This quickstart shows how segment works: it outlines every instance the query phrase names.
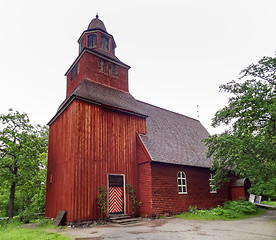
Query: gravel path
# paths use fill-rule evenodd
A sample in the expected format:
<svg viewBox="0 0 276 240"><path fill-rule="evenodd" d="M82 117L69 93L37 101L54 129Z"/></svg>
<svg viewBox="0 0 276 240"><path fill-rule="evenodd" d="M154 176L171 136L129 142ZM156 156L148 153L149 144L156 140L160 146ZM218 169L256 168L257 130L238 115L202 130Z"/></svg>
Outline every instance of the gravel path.
<svg viewBox="0 0 276 240"><path fill-rule="evenodd" d="M124 226L113 224L109 224L102 226L95 226L88 228L70 228L55 230L68 236L73 239L93 240L112 239L125 239L129 240L134 239L152 239L165 240L169 239L174 240L178 239L219 240L260 240L271 239L276 240L276 211L266 211L266 214L248 219L235 221L207 221L189 220L174 218L162 219L154 220L144 219L138 224L128 226Z"/></svg>

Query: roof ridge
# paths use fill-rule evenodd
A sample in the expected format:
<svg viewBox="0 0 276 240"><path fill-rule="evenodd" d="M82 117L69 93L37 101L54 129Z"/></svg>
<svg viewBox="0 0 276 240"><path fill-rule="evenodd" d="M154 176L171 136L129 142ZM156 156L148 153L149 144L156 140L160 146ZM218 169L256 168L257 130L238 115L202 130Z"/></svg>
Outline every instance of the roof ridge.
<svg viewBox="0 0 276 240"><path fill-rule="evenodd" d="M162 110L178 115L185 117L189 119L194 120L200 123L201 123L199 120L188 116L181 113L175 112L171 110L163 108L164 107L161 107L151 104L144 102L140 100L138 100L135 98L136 101L140 103L148 105L153 107L158 108L161 110Z"/></svg>

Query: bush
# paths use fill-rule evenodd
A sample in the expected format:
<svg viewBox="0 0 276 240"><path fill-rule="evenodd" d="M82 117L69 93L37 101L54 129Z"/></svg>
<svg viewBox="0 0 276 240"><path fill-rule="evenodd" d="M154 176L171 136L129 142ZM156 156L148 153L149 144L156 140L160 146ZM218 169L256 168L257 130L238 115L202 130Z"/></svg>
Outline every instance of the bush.
<svg viewBox="0 0 276 240"><path fill-rule="evenodd" d="M196 206L189 206L188 212L193 214L197 214L198 212L198 210Z"/></svg>
<svg viewBox="0 0 276 240"><path fill-rule="evenodd" d="M38 223L38 227L43 227L41 228L48 227L53 227L54 225L53 224L53 220L51 219L50 219L43 218L39 219Z"/></svg>
<svg viewBox="0 0 276 240"><path fill-rule="evenodd" d="M100 186L99 189L99 195L97 197L97 205L99 210L100 210L101 217L102 221L106 215L107 207L107 188L104 186Z"/></svg>
<svg viewBox="0 0 276 240"><path fill-rule="evenodd" d="M219 206L216 208L211 209L207 210L198 210L196 206L190 206L187 213L184 213L176 216L176 217L192 219L209 220L225 220L240 219L245 218L249 215L260 213L255 205L249 202L243 201L229 201L225 203L223 207Z"/></svg>
<svg viewBox="0 0 276 240"><path fill-rule="evenodd" d="M257 212L257 208L253 203L246 201L229 201L224 204L224 209L232 210L233 211L238 213L247 214L253 214Z"/></svg>

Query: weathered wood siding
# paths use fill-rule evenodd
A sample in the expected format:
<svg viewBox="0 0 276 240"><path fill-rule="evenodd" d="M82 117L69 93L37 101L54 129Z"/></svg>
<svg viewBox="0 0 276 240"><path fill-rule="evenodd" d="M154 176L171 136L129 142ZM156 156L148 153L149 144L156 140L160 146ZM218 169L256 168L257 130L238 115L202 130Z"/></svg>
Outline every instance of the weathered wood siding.
<svg viewBox="0 0 276 240"><path fill-rule="evenodd" d="M75 142L77 142L77 131L72 127L76 125L76 118L74 113L76 106L73 104L65 110L54 123L50 125L49 132L48 163L47 172L46 200L45 213L45 217L55 218L59 210L67 210L71 217L70 211L71 207L71 195L73 192L73 160L74 156Z"/></svg>
<svg viewBox="0 0 276 240"><path fill-rule="evenodd" d="M146 124L145 119L136 116L125 114L102 108L99 106L78 100L74 100L62 115L50 126L50 130L47 187L46 212L46 217L54 217L59 210L67 210L67 222L79 220L98 218L100 216L97 207L97 203L98 189L100 185L107 186L107 174L125 174L125 183L130 183L137 190L136 138L136 132L146 133ZM129 203L129 199L127 196L126 207L127 213L131 214L131 207ZM53 182L49 183L51 172L53 175Z"/></svg>

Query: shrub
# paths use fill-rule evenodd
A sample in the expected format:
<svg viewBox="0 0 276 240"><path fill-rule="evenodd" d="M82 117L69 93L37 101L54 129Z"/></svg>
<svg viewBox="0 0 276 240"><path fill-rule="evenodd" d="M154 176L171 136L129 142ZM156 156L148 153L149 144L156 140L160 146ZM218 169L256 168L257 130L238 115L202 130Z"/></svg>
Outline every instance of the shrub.
<svg viewBox="0 0 276 240"><path fill-rule="evenodd" d="M260 213L255 205L249 202L243 201L230 201L225 203L223 207L219 206L216 208L211 209L207 210L198 210L196 206L190 206L187 213L182 213L184 214L177 215L177 217L184 218L194 219L209 220L219 220L240 219L244 218L248 215Z"/></svg>
<svg viewBox="0 0 276 240"><path fill-rule="evenodd" d="M137 208L143 203L139 201L136 198L136 193L131 184L126 184L127 189L129 193L130 198L132 205L132 214L133 216L136 214Z"/></svg>
<svg viewBox="0 0 276 240"><path fill-rule="evenodd" d="M100 210L101 217L102 221L104 217L105 217L107 209L107 188L104 186L100 186L99 189L99 195L97 197L97 201L98 199L97 204L99 210Z"/></svg>
<svg viewBox="0 0 276 240"><path fill-rule="evenodd" d="M53 220L52 219L40 218L38 222L38 227L50 227L55 226L53 224Z"/></svg>
<svg viewBox="0 0 276 240"><path fill-rule="evenodd" d="M247 201L229 201L224 204L224 209L225 209L231 210L238 213L247 214L253 214L257 212L257 208L254 204Z"/></svg>
<svg viewBox="0 0 276 240"><path fill-rule="evenodd" d="M190 205L188 209L188 212L192 214L197 214L198 212L197 206L192 206Z"/></svg>

